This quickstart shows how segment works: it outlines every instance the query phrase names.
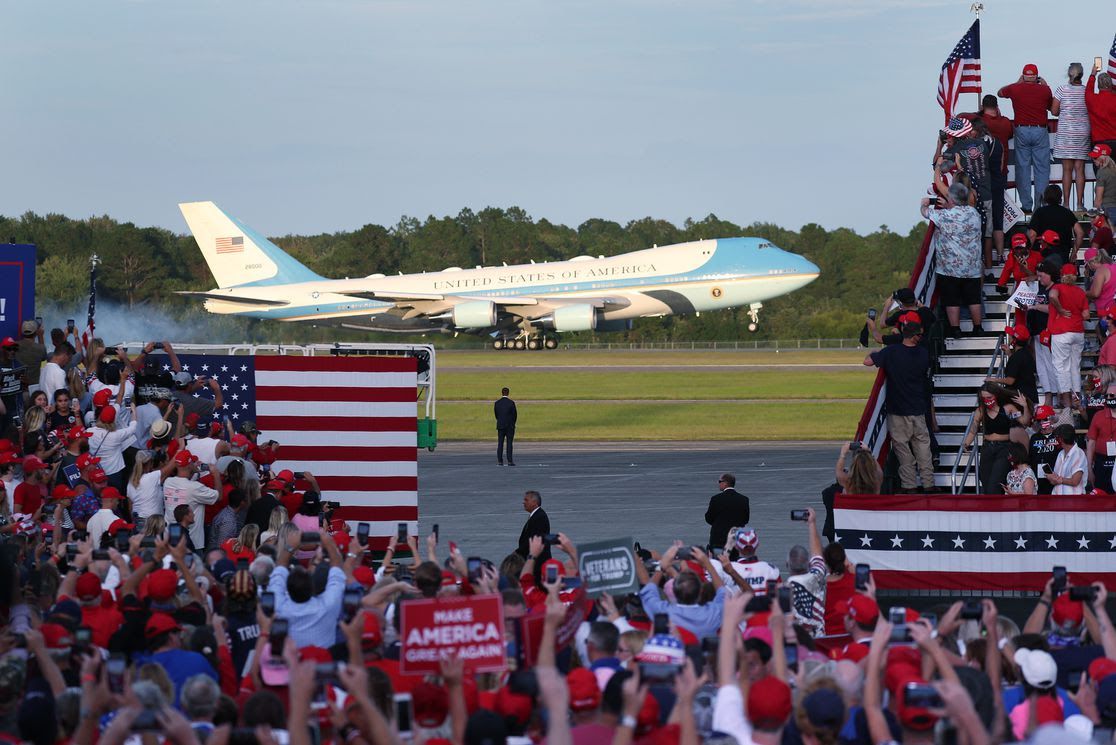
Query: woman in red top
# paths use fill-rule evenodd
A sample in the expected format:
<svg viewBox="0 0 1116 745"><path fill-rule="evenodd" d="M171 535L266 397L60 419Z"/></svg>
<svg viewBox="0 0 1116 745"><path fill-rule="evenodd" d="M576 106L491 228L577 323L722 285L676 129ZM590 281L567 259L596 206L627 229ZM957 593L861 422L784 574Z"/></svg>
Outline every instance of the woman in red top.
<svg viewBox="0 0 1116 745"><path fill-rule="evenodd" d="M247 523L236 538L231 538L225 541L222 545L229 559L234 562L243 557L250 562L255 559L255 550L259 535L259 527L252 523Z"/></svg>
<svg viewBox="0 0 1116 745"><path fill-rule="evenodd" d="M855 577L843 547L838 543L829 543L822 552L828 571L825 599L825 623L824 634L830 635L846 633L844 621L848 601L855 592Z"/></svg>
<svg viewBox="0 0 1116 745"><path fill-rule="evenodd" d="M1084 344L1084 322L1090 318L1089 300L1084 290L1076 285L1077 273L1075 264L1067 263L1061 269L1061 282L1051 287L1049 293L1050 310L1047 330L1051 336L1051 354L1056 380L1056 391L1062 408L1071 407L1073 403L1073 396L1081 394L1081 360Z"/></svg>

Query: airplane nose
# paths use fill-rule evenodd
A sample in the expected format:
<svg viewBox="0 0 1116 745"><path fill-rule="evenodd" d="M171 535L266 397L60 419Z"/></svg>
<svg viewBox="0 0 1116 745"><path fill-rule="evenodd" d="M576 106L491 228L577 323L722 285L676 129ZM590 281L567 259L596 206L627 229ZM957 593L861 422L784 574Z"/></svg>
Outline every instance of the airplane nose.
<svg viewBox="0 0 1116 745"><path fill-rule="evenodd" d="M793 259L791 268L796 273L810 275L817 277L820 273L820 269L813 263L804 257L796 254L790 254Z"/></svg>

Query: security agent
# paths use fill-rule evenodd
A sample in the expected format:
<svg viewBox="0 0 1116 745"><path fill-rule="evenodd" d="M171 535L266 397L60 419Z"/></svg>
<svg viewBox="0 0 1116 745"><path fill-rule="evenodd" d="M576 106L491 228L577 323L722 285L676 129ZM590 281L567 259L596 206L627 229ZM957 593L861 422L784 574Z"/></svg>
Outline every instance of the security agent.
<svg viewBox="0 0 1116 745"><path fill-rule="evenodd" d="M504 387L501 392L501 398L494 403L494 414L496 422L498 437L497 458L499 467L504 465L504 444L506 440L507 465L515 466L513 455L513 443L517 418L517 411L515 403L509 396L510 388Z"/></svg>

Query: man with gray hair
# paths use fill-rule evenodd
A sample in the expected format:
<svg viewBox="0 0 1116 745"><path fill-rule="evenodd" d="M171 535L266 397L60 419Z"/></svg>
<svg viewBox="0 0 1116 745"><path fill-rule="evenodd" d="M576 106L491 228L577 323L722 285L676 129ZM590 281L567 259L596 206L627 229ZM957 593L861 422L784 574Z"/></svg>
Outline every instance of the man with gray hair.
<svg viewBox="0 0 1116 745"><path fill-rule="evenodd" d="M204 744L214 728L213 719L221 693L219 686L210 676L198 674L188 678L184 684L180 696L180 707L190 721L191 727L200 742Z"/></svg>
<svg viewBox="0 0 1116 745"><path fill-rule="evenodd" d="M827 570L817 529L815 511L809 507L806 511L809 535L810 551L800 545L793 546L789 551L787 565L791 575L786 581L791 593L791 607L795 622L808 629L814 637L824 634L825 600Z"/></svg>
<svg viewBox="0 0 1116 745"><path fill-rule="evenodd" d="M922 200L922 215L931 221L935 228L932 247L935 258L936 282L949 324L948 335L954 338L960 337L960 314L962 305L967 305L971 315L974 335L983 334L982 321L982 227L980 215L970 203L970 189L960 181L955 180L948 187L948 200L944 209L931 205L929 197ZM941 174L936 174L936 178L941 179Z"/></svg>

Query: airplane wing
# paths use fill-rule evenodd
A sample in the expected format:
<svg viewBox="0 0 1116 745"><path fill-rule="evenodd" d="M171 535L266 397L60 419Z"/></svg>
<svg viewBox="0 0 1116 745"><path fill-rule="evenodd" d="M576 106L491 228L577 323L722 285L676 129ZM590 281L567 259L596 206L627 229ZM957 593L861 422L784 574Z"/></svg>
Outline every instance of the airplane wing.
<svg viewBox="0 0 1116 745"><path fill-rule="evenodd" d="M283 301L228 295L220 293L199 291L177 291L176 294L183 295L211 300L250 305L271 306L283 306L290 305L290 301Z"/></svg>
<svg viewBox="0 0 1116 745"><path fill-rule="evenodd" d="M596 308L607 310L626 307L631 304L627 298L619 296L559 298L526 296L493 296L427 295L419 293L396 293L371 291L367 292L346 292L345 295L392 302L396 310L403 311L403 318L408 319L424 316L438 316L451 311L454 306L465 302L488 301L493 303L501 313L531 319L546 316L558 307L589 304Z"/></svg>

